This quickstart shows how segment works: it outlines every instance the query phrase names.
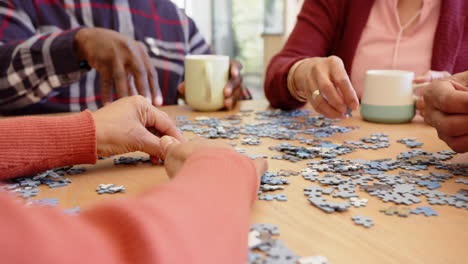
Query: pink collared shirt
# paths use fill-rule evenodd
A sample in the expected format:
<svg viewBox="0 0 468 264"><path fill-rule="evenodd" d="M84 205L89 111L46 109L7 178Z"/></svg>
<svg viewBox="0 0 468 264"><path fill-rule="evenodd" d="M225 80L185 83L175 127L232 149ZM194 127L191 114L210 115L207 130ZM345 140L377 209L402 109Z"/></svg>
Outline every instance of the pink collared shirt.
<svg viewBox="0 0 468 264"><path fill-rule="evenodd" d="M373 69L394 69L411 71L415 72L415 76L422 75L431 69L432 50L440 13L441 0L424 0L422 9L406 24L410 24L416 19L416 24L410 30L403 32L407 25L401 25L399 19L397 8L398 0L376 0L358 45L352 67L351 78L352 83L359 97L361 98L364 81L366 71Z"/></svg>

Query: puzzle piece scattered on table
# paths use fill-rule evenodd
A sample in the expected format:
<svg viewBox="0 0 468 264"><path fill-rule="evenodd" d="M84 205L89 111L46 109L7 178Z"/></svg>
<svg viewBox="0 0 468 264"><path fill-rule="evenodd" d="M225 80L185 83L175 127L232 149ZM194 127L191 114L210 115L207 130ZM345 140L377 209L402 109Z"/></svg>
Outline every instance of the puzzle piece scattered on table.
<svg viewBox="0 0 468 264"><path fill-rule="evenodd" d="M454 181L457 183L461 183L467 185L468 185L468 178L459 178Z"/></svg>
<svg viewBox="0 0 468 264"><path fill-rule="evenodd" d="M259 200L274 201L272 200L283 201L288 201L288 199L286 195L284 194L277 194L273 195L269 194L265 194L265 195L259 197Z"/></svg>
<svg viewBox="0 0 468 264"><path fill-rule="evenodd" d="M369 200L364 198L362 199L358 199L357 197L354 197L350 198L350 201L353 206L358 208L361 207L365 207L367 205L368 201Z"/></svg>
<svg viewBox="0 0 468 264"><path fill-rule="evenodd" d="M57 206L59 202L58 199L54 198L49 199L43 198L45 199L29 200L27 201L26 205L31 206L29 205L38 206L46 206L53 207Z"/></svg>
<svg viewBox="0 0 468 264"><path fill-rule="evenodd" d="M439 214L430 207L429 206L423 207L420 206L415 209L411 210L411 213L414 214L424 214L426 216L438 216Z"/></svg>
<svg viewBox="0 0 468 264"><path fill-rule="evenodd" d="M411 211L411 209L406 207L390 207L386 209L381 209L380 212L382 212L387 215L395 215L395 214L401 217L407 217L410 215Z"/></svg>
<svg viewBox="0 0 468 264"><path fill-rule="evenodd" d="M149 157L126 157L122 156L114 159L114 164L117 165L135 165L139 163L147 163L151 161Z"/></svg>
<svg viewBox="0 0 468 264"><path fill-rule="evenodd" d="M304 264L327 264L327 258L319 256L302 258L286 247L285 248L284 242L273 237L274 236L279 236L280 234L278 227L274 225L266 224L253 224L251 227L248 237L249 252L248 253L248 264L295 264L299 263Z"/></svg>
<svg viewBox="0 0 468 264"><path fill-rule="evenodd" d="M419 180L421 181L417 181L417 183L419 186L426 187L431 190L436 189L441 187L440 183L436 181L427 181Z"/></svg>
<svg viewBox="0 0 468 264"><path fill-rule="evenodd" d="M304 257L299 259L298 262L300 264L328 264L328 260L326 257L320 256L312 256L310 257Z"/></svg>
<svg viewBox="0 0 468 264"><path fill-rule="evenodd" d="M110 194L114 194L120 192L125 192L126 190L124 186L118 186L114 184L100 184L96 190L98 194L103 194L107 193Z"/></svg>
<svg viewBox="0 0 468 264"><path fill-rule="evenodd" d="M365 226L363 227L369 228L373 226L374 224L372 220L372 218L361 215L356 215L352 217L352 220L356 223L354 224Z"/></svg>
<svg viewBox="0 0 468 264"><path fill-rule="evenodd" d="M400 143L405 144L407 147L412 148L420 147L424 145L424 143L416 141L416 138L408 138L404 139L401 139L396 142Z"/></svg>

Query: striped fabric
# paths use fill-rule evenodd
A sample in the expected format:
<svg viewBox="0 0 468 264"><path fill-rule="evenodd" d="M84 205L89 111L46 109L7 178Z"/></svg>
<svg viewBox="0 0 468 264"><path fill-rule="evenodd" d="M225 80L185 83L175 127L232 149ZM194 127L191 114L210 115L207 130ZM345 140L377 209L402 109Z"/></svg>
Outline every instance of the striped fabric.
<svg viewBox="0 0 468 264"><path fill-rule="evenodd" d="M164 97L164 104L177 104L177 86L182 80L184 71L183 62L186 54L206 54L212 52L192 20L188 17L169 0L66 0L0 0L0 114L20 114L62 112L77 112L86 109L95 110L102 106L99 90L99 74L94 70L82 69L74 52L73 41L77 30L82 27L100 27L115 30L144 44L158 73L160 86Z"/></svg>

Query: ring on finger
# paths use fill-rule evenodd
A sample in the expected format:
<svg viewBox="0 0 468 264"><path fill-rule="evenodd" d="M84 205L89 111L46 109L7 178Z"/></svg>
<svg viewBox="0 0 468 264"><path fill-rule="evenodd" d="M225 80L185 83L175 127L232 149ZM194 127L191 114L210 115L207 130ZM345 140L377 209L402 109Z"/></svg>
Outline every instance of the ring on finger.
<svg viewBox="0 0 468 264"><path fill-rule="evenodd" d="M318 89L316 90L312 93L312 100L315 101L318 96L321 95L320 90Z"/></svg>

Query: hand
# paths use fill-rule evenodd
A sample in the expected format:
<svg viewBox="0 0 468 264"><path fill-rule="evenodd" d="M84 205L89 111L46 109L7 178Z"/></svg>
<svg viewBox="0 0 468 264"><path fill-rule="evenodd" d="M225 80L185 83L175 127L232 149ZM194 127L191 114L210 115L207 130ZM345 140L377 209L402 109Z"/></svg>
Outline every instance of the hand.
<svg viewBox="0 0 468 264"><path fill-rule="evenodd" d="M451 75L449 72L445 71L434 71L430 70L421 76L417 76L414 80L415 85L416 84L429 83L438 80L444 79L450 77Z"/></svg>
<svg viewBox="0 0 468 264"><path fill-rule="evenodd" d="M232 146L223 141L217 140L210 140L206 139L198 138L188 141L184 143L180 143L175 139L168 136L164 136L161 140L162 151L165 162L165 167L168 174L170 178L174 178L183 166L185 162L196 150L206 148L220 148L233 149ZM257 176L260 177L266 172L267 168L267 162L263 159L255 159L253 161L257 171Z"/></svg>
<svg viewBox="0 0 468 264"><path fill-rule="evenodd" d="M427 72L421 76L419 76L414 79L414 83L417 84L421 85L420 87L415 90L415 94L419 97L417 101L416 102L416 108L418 111L420 115L424 117L424 109L425 105L424 96L425 89L429 83L433 82L434 81L444 79L450 77L451 75L449 72L445 71L432 71L432 70Z"/></svg>
<svg viewBox="0 0 468 264"><path fill-rule="evenodd" d="M464 72L453 76L445 80L434 82L427 86L424 97L426 103L425 112L425 121L436 128L439 138L443 140L454 150L458 152L468 152L468 128L466 125L468 122L468 72Z"/></svg>
<svg viewBox="0 0 468 264"><path fill-rule="evenodd" d="M78 31L75 37L75 45L78 56L83 60L87 61L90 66L98 71L100 75L100 86L103 105L111 102L112 86L114 85L117 97L120 98L138 94L144 96L150 102L158 106L163 104L162 94L158 82L158 76L151 62L148 54L142 44L119 33L111 30L100 28L83 28Z"/></svg>
<svg viewBox="0 0 468 264"><path fill-rule="evenodd" d="M232 109L240 98L242 94L243 88L243 77L241 73L242 68L243 68L242 64L236 61L231 61L230 66L230 75L229 80L224 89L224 98L225 96L224 104L226 109ZM183 99L185 95L185 82L182 82L178 87L178 91Z"/></svg>
<svg viewBox="0 0 468 264"><path fill-rule="evenodd" d="M103 157L127 153L137 151L143 151L151 155L153 161L162 157L162 151L159 136L168 135L178 140L183 141L184 139L176 127L174 122L169 118L167 114L157 109L141 96L133 96L120 99L111 104L109 104L93 113L96 128L97 150L98 156ZM150 133L151 129L154 133Z"/></svg>
<svg viewBox="0 0 468 264"><path fill-rule="evenodd" d="M345 70L344 65L341 59L335 56L330 57L322 58L317 57L315 58L306 59L296 70L293 77L294 83L299 94L305 95L316 111L330 118L344 118L348 107L355 111L359 104L358 98L356 93ZM315 90L319 90L320 94L313 95Z"/></svg>
<svg viewBox="0 0 468 264"><path fill-rule="evenodd" d="M243 67L241 63L236 61L231 61L230 66L230 73L229 80L224 89L224 94L225 98L224 102L225 108L230 110L233 109L237 102L240 98L242 94L243 88L243 77L241 71Z"/></svg>

